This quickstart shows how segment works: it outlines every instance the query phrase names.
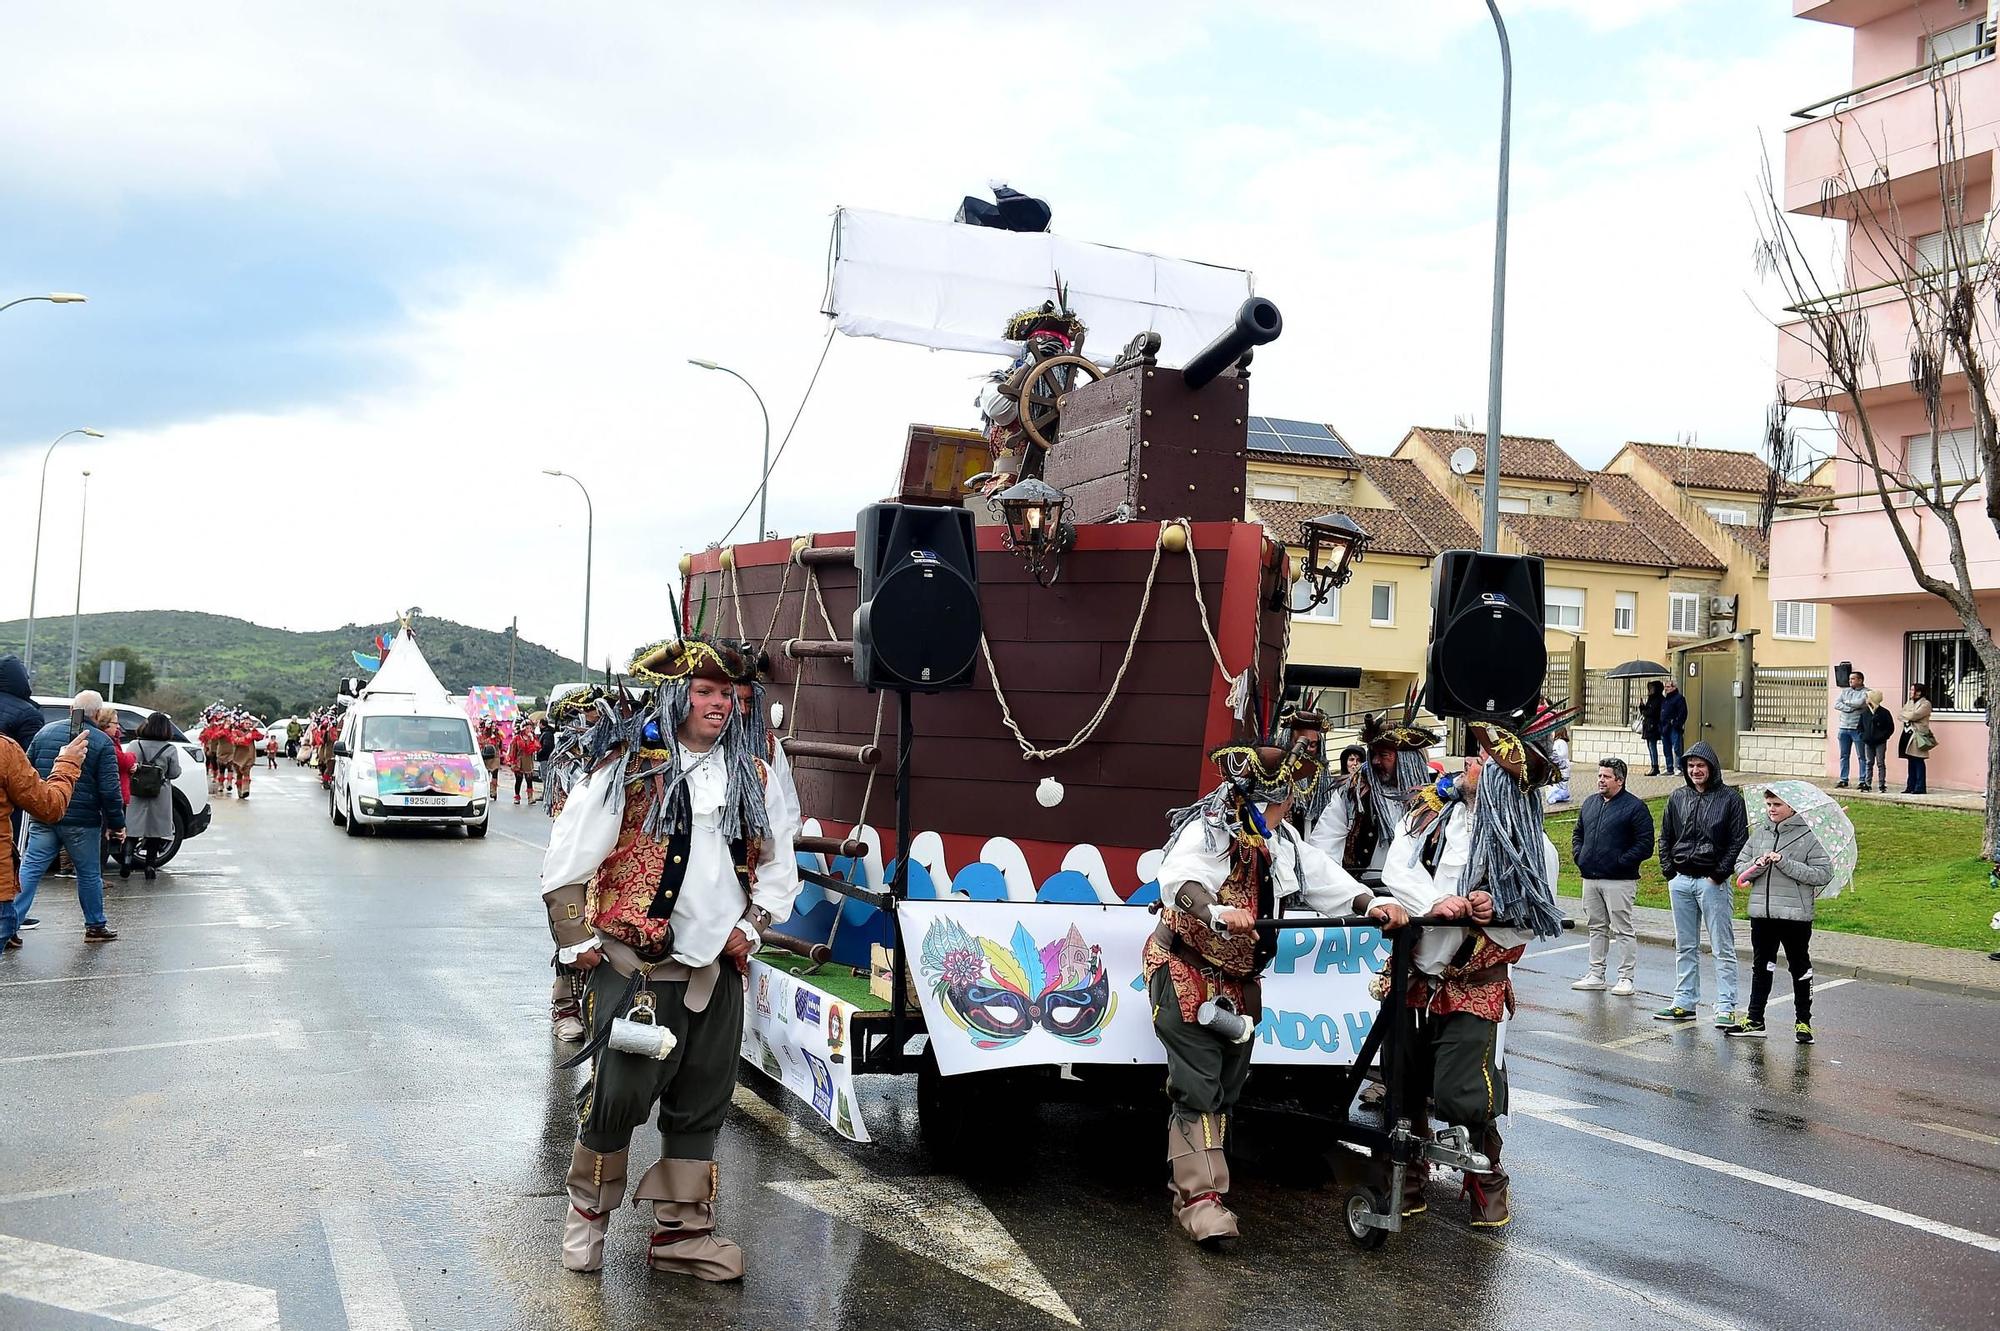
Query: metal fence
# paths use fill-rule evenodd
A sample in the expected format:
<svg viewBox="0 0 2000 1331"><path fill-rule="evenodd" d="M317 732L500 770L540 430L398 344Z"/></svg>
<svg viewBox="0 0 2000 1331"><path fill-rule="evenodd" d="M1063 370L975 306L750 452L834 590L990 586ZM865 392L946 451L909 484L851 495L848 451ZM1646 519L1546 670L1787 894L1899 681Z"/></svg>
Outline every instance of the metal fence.
<svg viewBox="0 0 2000 1331"><path fill-rule="evenodd" d="M1773 667L1759 664L1755 669L1754 698L1754 725L1757 730L1785 730L1825 734L1830 706L1828 667Z"/></svg>

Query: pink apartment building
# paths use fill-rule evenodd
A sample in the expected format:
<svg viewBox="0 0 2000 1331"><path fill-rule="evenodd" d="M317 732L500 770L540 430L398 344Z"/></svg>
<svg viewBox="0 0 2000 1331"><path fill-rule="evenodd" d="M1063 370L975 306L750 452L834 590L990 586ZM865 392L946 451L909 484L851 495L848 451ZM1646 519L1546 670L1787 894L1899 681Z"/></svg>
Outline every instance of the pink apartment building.
<svg viewBox="0 0 2000 1331"><path fill-rule="evenodd" d="M1854 30L1852 88L1798 113L1786 136L1782 205L1793 214L1847 220L1851 289L1828 298L1864 312L1875 355L1863 396L1879 440L1904 456L1906 471L1926 476L1934 454L1946 480L1979 478L1962 375L1948 381L1944 427L1934 432L1909 378L1909 315L1893 282L1909 270L1894 271L1877 257L1889 246L1923 270L1945 253L1937 155L1935 80L1939 69L1953 87L1963 141L1964 187L1965 253L1985 255L1984 220L1993 207L1994 155L2000 144L2000 61L1995 60L1994 17L1986 0L1793 0L1794 15ZM1886 696L1900 701L1913 681L1930 687L1938 743L1928 771L1933 788L1983 789L1990 781L1983 702L1987 685L1955 617L1944 603L1919 591L1866 470L1857 462L1836 459L1829 510L1780 516L1771 533L1771 598L1818 603L1829 664L1850 660ZM1984 511L1984 487L1974 487L1957 508L1987 624L2000 624L2000 541ZM1779 331L1778 369L1781 388L1796 405L1841 413L1845 400L1829 396L1823 363L1794 327ZM1944 531L1906 496L1905 520L1931 572L1950 579ZM1891 789L1905 773L1891 749ZM1837 745L1829 728L1828 771L1837 767Z"/></svg>

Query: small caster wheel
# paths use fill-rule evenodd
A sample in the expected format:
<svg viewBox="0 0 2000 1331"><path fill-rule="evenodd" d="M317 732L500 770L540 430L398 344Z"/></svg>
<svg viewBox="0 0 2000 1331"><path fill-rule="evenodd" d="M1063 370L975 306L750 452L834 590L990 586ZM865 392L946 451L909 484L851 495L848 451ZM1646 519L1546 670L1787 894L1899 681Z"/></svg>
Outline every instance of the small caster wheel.
<svg viewBox="0 0 2000 1331"><path fill-rule="evenodd" d="M1387 1195L1373 1188L1356 1187L1347 1194L1343 1208L1343 1217L1348 1236L1360 1249L1371 1250L1382 1247L1387 1241L1388 1231L1371 1222L1389 1215Z"/></svg>

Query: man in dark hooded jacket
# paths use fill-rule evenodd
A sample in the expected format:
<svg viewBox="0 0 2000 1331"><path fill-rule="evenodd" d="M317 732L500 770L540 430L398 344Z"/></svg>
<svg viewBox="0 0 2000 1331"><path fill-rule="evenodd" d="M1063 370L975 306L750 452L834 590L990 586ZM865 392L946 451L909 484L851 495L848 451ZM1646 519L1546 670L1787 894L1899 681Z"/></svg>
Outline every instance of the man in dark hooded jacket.
<svg viewBox="0 0 2000 1331"><path fill-rule="evenodd" d="M1673 1003L1655 1014L1655 1019L1680 1024L1694 1022L1700 989L1699 952L1702 929L1706 927L1715 961L1717 996L1713 1023L1722 1030L1736 1026L1741 1019L1735 1008L1738 991L1731 876L1737 857L1748 839L1747 815L1740 792L1724 783L1721 763L1711 746L1703 740L1687 750L1682 760L1684 786L1670 794L1659 837L1659 861L1668 880L1676 930L1677 962L1676 988Z"/></svg>
<svg viewBox="0 0 2000 1331"><path fill-rule="evenodd" d="M20 657L15 654L0 655L0 733L15 740L25 751L47 720L38 706L32 701L27 672Z"/></svg>
<svg viewBox="0 0 2000 1331"><path fill-rule="evenodd" d="M46 720L39 707L32 702L28 674L20 657L12 653L0 655L0 734L12 739L25 751ZM9 826L10 842L9 856L17 859L22 820L27 816L18 806L12 813Z"/></svg>

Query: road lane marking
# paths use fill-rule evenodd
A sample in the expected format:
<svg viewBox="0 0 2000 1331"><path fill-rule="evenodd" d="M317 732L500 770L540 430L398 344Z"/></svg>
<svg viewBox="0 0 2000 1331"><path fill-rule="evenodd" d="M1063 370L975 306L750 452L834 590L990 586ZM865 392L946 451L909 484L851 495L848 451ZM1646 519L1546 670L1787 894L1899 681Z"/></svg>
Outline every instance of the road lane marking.
<svg viewBox="0 0 2000 1331"><path fill-rule="evenodd" d="M1708 1331L1741 1331L1740 1323L1722 1320L1665 1295L1635 1288L1608 1278L1562 1257L1523 1244L1518 1235L1509 1235L1504 1241L1487 1233L1448 1221L1468 1238L1513 1255L1525 1255L1548 1263L1566 1274L1671 1315L1684 1325L1701 1327Z"/></svg>
<svg viewBox="0 0 2000 1331"><path fill-rule="evenodd" d="M489 825L491 831L501 836L532 848L546 852L548 848L545 843L536 842L509 832L496 826Z"/></svg>
<svg viewBox="0 0 2000 1331"><path fill-rule="evenodd" d="M1523 958L1524 961L1538 957L1550 956L1590 947L1590 942L1586 941L1526 954Z"/></svg>
<svg viewBox="0 0 2000 1331"><path fill-rule="evenodd" d="M0 1057L0 1065L64 1060L102 1055L268 1039L277 1040L289 1038L289 1032L270 1030L180 1040L37 1054Z"/></svg>
<svg viewBox="0 0 2000 1331"><path fill-rule="evenodd" d="M997 1217L960 1180L947 1176L876 1176L816 1133L741 1086L734 1095L735 1108L834 1177L826 1180L772 1181L763 1185L828 1216L856 1226L878 1239L995 1290L1072 1326L1081 1322Z"/></svg>
<svg viewBox="0 0 2000 1331"><path fill-rule="evenodd" d="M1823 981L1813 980L1812 993L1816 996L1835 988L1855 982L1852 976ZM1766 1007L1773 1007L1794 1001L1797 993L1793 991L1780 996L1770 998Z"/></svg>
<svg viewBox="0 0 2000 1331"><path fill-rule="evenodd" d="M1668 1038L1675 1028L1670 1027L1662 1029L1646 1030L1606 1043L1601 1047L1609 1049L1624 1050L1632 1046L1652 1040Z"/></svg>
<svg viewBox="0 0 2000 1331"><path fill-rule="evenodd" d="M276 1291L0 1234L0 1295L133 1326L168 1331L276 1331L280 1324Z"/></svg>
<svg viewBox="0 0 2000 1331"><path fill-rule="evenodd" d="M230 919L209 921L185 921L148 926L155 930L201 927L232 927L246 930L275 929L282 926L276 922L268 921L259 916L245 915L238 915Z"/></svg>
<svg viewBox="0 0 2000 1331"><path fill-rule="evenodd" d="M50 1188L16 1193L0 1194L0 1205L47 1199L73 1197L90 1193L110 1190L112 1185L100 1183L74 1186Z"/></svg>
<svg viewBox="0 0 2000 1331"><path fill-rule="evenodd" d="M9 987L128 978L143 978L239 970L257 974L275 974L283 972L283 963L275 957L247 962L171 969L149 972L107 972L57 977L4 981L0 981L0 987Z"/></svg>
<svg viewBox="0 0 2000 1331"><path fill-rule="evenodd" d="M1991 1145L2000 1146L2000 1137L1993 1136L1939 1122L1920 1122L1919 1126L1971 1140Z"/></svg>
<svg viewBox="0 0 2000 1331"><path fill-rule="evenodd" d="M412 1331L412 1324L396 1286L394 1274L382 1248L379 1235L366 1206L356 1202L326 1202L320 1206L320 1220L346 1316L348 1331Z"/></svg>
<svg viewBox="0 0 2000 1331"><path fill-rule="evenodd" d="M121 908L168 898L196 897L233 895L240 896L250 891L246 886L212 889L196 889L184 891L157 892L145 891L140 895L116 897Z"/></svg>
<svg viewBox="0 0 2000 1331"><path fill-rule="evenodd" d="M1545 1030L1525 1030L1522 1034L1618 1053L1625 1056L1657 1063L1666 1063L1672 1061L1666 1058L1611 1044L1601 1044L1583 1037L1565 1033Z"/></svg>
<svg viewBox="0 0 2000 1331"><path fill-rule="evenodd" d="M1639 1151L1890 1222L1986 1251L2000 1253L2000 1238L1706 1155L1681 1149L1577 1118L1569 1110L1578 1106L1525 1091L1511 1091L1509 1100L1512 1111Z"/></svg>

